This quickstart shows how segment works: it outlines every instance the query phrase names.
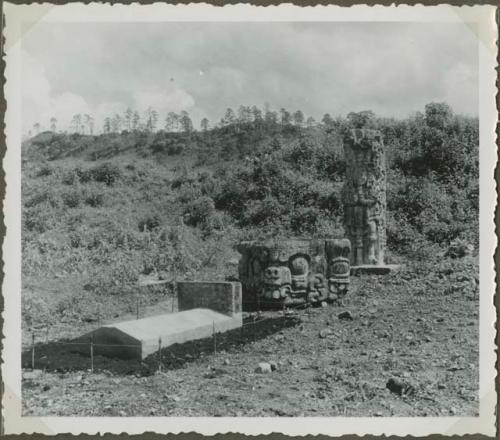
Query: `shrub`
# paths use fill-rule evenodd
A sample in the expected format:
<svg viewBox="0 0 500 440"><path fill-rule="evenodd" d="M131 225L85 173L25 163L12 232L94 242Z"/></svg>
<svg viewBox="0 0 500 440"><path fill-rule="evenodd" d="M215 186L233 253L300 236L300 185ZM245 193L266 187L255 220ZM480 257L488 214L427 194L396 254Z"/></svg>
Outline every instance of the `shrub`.
<svg viewBox="0 0 500 440"><path fill-rule="evenodd" d="M98 207L103 205L104 203L104 194L101 193L96 191L95 191L88 193L85 199L85 204L92 207Z"/></svg>
<svg viewBox="0 0 500 440"><path fill-rule="evenodd" d="M28 328L36 327L44 325L52 321L53 317L52 313L46 301L43 299L30 292L23 291L22 297L23 309L22 316Z"/></svg>
<svg viewBox="0 0 500 440"><path fill-rule="evenodd" d="M203 230L206 234L210 234L216 231L223 231L231 222L231 218L227 214L215 211L210 215L206 219L203 225Z"/></svg>
<svg viewBox="0 0 500 440"><path fill-rule="evenodd" d="M386 233L387 237L387 244L389 248L398 250L403 253L408 253L414 248L416 243L424 241L424 237L410 224L404 213L388 211L387 214Z"/></svg>
<svg viewBox="0 0 500 440"><path fill-rule="evenodd" d="M291 214L290 224L291 228L295 233L300 234L310 234L316 230L317 222L321 216L321 212L315 207L300 207Z"/></svg>
<svg viewBox="0 0 500 440"><path fill-rule="evenodd" d="M54 196L48 188L43 188L36 192L28 198L24 203L24 208L31 208L46 202L49 206L54 207L58 207L58 202Z"/></svg>
<svg viewBox="0 0 500 440"><path fill-rule="evenodd" d="M180 154L184 149L184 143L177 139L161 140L157 139L152 143L150 147L153 153L162 153L166 152L168 156L176 155Z"/></svg>
<svg viewBox="0 0 500 440"><path fill-rule="evenodd" d="M61 182L65 185L74 185L79 178L79 177L75 171L67 171L63 176L61 180Z"/></svg>
<svg viewBox="0 0 500 440"><path fill-rule="evenodd" d="M446 253L446 255L452 258L460 258L472 255L474 251L474 246L470 243L469 243L462 239L456 239L451 242Z"/></svg>
<svg viewBox="0 0 500 440"><path fill-rule="evenodd" d="M192 183L187 185L182 186L177 197L177 201L182 204L186 204L191 202L197 199L202 196L201 188L198 183Z"/></svg>
<svg viewBox="0 0 500 440"><path fill-rule="evenodd" d="M155 140L151 145L150 147L154 154L155 153L160 153L165 151L166 149L166 141L164 140Z"/></svg>
<svg viewBox="0 0 500 440"><path fill-rule="evenodd" d="M194 179L183 173L179 176L174 178L171 183L171 187L172 189L176 189L181 187L186 184L190 184L194 182Z"/></svg>
<svg viewBox="0 0 500 440"><path fill-rule="evenodd" d="M160 216L157 214L152 214L140 220L138 224L139 231L143 232L144 230L151 231L158 228L160 226L161 222Z"/></svg>
<svg viewBox="0 0 500 440"><path fill-rule="evenodd" d="M201 192L204 195L210 196L212 197L219 193L220 189L220 181L212 176L208 173L202 173L198 178L198 180Z"/></svg>
<svg viewBox="0 0 500 440"><path fill-rule="evenodd" d="M215 212L215 207L214 202L212 198L208 196L201 196L188 203L185 207L184 212L186 224L194 226L201 225L205 224L208 220Z"/></svg>
<svg viewBox="0 0 500 440"><path fill-rule="evenodd" d="M54 171L52 167L46 164L42 165L36 174L36 177L41 177L48 176L52 175Z"/></svg>
<svg viewBox="0 0 500 440"><path fill-rule="evenodd" d="M85 244L83 239L82 234L79 233L75 231L72 231L69 236L69 240L71 248L77 248L84 247Z"/></svg>
<svg viewBox="0 0 500 440"><path fill-rule="evenodd" d="M181 144L169 144L167 148L167 155L171 156L173 155L177 155L181 154L184 149L184 146Z"/></svg>
<svg viewBox="0 0 500 440"><path fill-rule="evenodd" d="M93 178L93 173L92 169L83 170L80 168L75 168L75 173L78 177L80 182L82 183L86 183L90 182Z"/></svg>
<svg viewBox="0 0 500 440"><path fill-rule="evenodd" d="M45 232L50 229L51 223L51 218L49 206L46 204L43 204L36 206L32 209L28 209L24 210L23 215L24 228L28 231L35 232L40 234Z"/></svg>
<svg viewBox="0 0 500 440"><path fill-rule="evenodd" d="M93 180L97 182L102 182L109 186L113 185L121 176L121 171L118 166L107 162L95 167L91 171Z"/></svg>
<svg viewBox="0 0 500 440"><path fill-rule="evenodd" d="M79 192L75 190L72 191L64 192L61 195L64 205L70 208L75 208L79 206L81 201L81 196Z"/></svg>
<svg viewBox="0 0 500 440"><path fill-rule="evenodd" d="M285 157L286 160L299 169L304 166L311 167L315 164L317 145L308 138L304 137L299 140L299 141L288 153Z"/></svg>
<svg viewBox="0 0 500 440"><path fill-rule="evenodd" d="M254 200L250 201L245 210L241 222L244 225L253 225L276 224L281 222L281 216L285 209L277 199L271 195L262 200Z"/></svg>

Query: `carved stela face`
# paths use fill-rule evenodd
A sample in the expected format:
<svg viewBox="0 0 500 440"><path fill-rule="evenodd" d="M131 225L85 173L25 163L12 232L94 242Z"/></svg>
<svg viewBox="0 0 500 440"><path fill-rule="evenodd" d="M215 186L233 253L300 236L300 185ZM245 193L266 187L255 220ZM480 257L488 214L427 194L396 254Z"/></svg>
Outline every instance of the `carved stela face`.
<svg viewBox="0 0 500 440"><path fill-rule="evenodd" d="M280 266L274 265L266 268L263 277L263 297L271 299L277 299L284 298L287 296L290 289L291 281L291 276L290 269L285 266Z"/></svg>
<svg viewBox="0 0 500 440"><path fill-rule="evenodd" d="M290 260L290 265L292 281L292 290L297 291L303 291L307 290L308 285L309 263L307 259L303 256L293 256Z"/></svg>
<svg viewBox="0 0 500 440"><path fill-rule="evenodd" d="M289 283L290 276L289 275L290 272L288 268L283 266L270 266L265 269L264 274L263 281L266 286L280 286L283 284Z"/></svg>
<svg viewBox="0 0 500 440"><path fill-rule="evenodd" d="M349 285L350 267L350 259L351 245L349 239L339 239L337 240L329 240L326 244L326 251L328 263L328 287L330 299L337 299L343 297L347 293Z"/></svg>

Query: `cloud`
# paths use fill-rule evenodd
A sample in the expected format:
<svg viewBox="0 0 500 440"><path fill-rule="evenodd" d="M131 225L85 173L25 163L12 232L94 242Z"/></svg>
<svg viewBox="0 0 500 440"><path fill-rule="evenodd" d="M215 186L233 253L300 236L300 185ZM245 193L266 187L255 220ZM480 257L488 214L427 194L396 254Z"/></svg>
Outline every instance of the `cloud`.
<svg viewBox="0 0 500 440"><path fill-rule="evenodd" d="M191 109L195 106L195 101L193 97L184 90L174 85L170 85L165 89L140 90L133 93L133 96L136 109L141 112L145 112L149 106L162 113L173 112L178 112Z"/></svg>
<svg viewBox="0 0 500 440"><path fill-rule="evenodd" d="M263 106L268 101L275 110L284 107L292 111L300 109L318 119L325 113L339 115L358 110L371 109L383 116L403 116L423 108L427 102L447 100L456 111L476 115L478 111L478 61L477 38L464 24L420 23L244 23L84 23L36 24L23 42L29 72L24 77L25 120L42 118L55 109L64 117L72 112L93 111L98 126L107 111L119 112L128 107L143 111L150 106L161 112L188 110L197 124L204 115L212 121L219 120L227 107L235 108L242 104Z"/></svg>
<svg viewBox="0 0 500 440"><path fill-rule="evenodd" d="M43 65L27 53L23 51L22 58L22 76L23 128L24 132L29 131L35 123L41 124L42 129L48 129L50 118L55 117L59 128L68 127L74 114L81 113L81 114L92 113L93 109L88 104L83 97L74 94L70 92L65 92L54 96L51 92L51 87Z"/></svg>
<svg viewBox="0 0 500 440"><path fill-rule="evenodd" d="M479 111L479 104L476 90L469 85L474 84L479 85L478 71L462 63L458 63L453 68L449 69L445 76L443 81L444 91L444 95L443 100L449 103L453 108L460 109L461 112L466 113L477 114Z"/></svg>
<svg viewBox="0 0 500 440"><path fill-rule="evenodd" d="M43 65L39 63L28 53L24 51L21 58L22 62L21 68L22 92L23 116L24 131L27 131L36 122L40 121L39 117L50 110L50 85L45 73Z"/></svg>

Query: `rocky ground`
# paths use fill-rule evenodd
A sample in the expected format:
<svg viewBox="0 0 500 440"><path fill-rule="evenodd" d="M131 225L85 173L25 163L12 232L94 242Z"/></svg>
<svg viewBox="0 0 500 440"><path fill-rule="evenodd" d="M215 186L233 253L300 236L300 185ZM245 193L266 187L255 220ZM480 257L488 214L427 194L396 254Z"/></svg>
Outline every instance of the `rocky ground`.
<svg viewBox="0 0 500 440"><path fill-rule="evenodd" d="M351 292L342 305L289 311L284 318L281 312L269 312L247 318L248 325L242 329L218 336L215 354L212 338L166 349L162 352L162 368L159 372L159 357L155 354L141 363L96 357L93 372L89 370L89 358L69 351L55 340L36 348L36 371L30 371L30 351L23 353L23 415L52 416L422 416L473 416L478 414L478 323L478 300L475 262L449 263L440 266L405 269L394 275L353 277Z"/></svg>

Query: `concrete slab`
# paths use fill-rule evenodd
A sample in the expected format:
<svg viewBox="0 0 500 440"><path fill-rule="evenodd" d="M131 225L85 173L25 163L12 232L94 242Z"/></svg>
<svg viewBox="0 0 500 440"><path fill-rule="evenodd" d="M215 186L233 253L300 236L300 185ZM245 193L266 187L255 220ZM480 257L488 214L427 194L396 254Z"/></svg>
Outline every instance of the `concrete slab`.
<svg viewBox="0 0 500 440"><path fill-rule="evenodd" d="M389 273L393 271L399 270L401 266L392 264L394 265L388 264L390 265L367 265L351 266L351 275L369 274L378 275L384 275Z"/></svg>
<svg viewBox="0 0 500 440"><path fill-rule="evenodd" d="M207 283L187 282L178 284L178 294L179 312L154 316L140 319L108 324L80 337L76 341L82 343L76 350L89 355L90 340L92 340L95 355L102 355L125 358L143 359L150 355L158 350L160 337L162 349L174 344L212 336L213 332L224 332L242 326L241 299L241 283L223 282Z"/></svg>
<svg viewBox="0 0 500 440"><path fill-rule="evenodd" d="M180 343L212 336L214 328L216 332L223 332L242 326L242 314L230 317L208 309L197 308L176 313L160 315L137 320L121 322L114 324L105 325L96 330L78 338L78 342L90 342L93 338L94 354L126 358L145 358L158 350L160 337L161 339L162 349L176 343ZM89 348L85 347L82 351L89 353Z"/></svg>

